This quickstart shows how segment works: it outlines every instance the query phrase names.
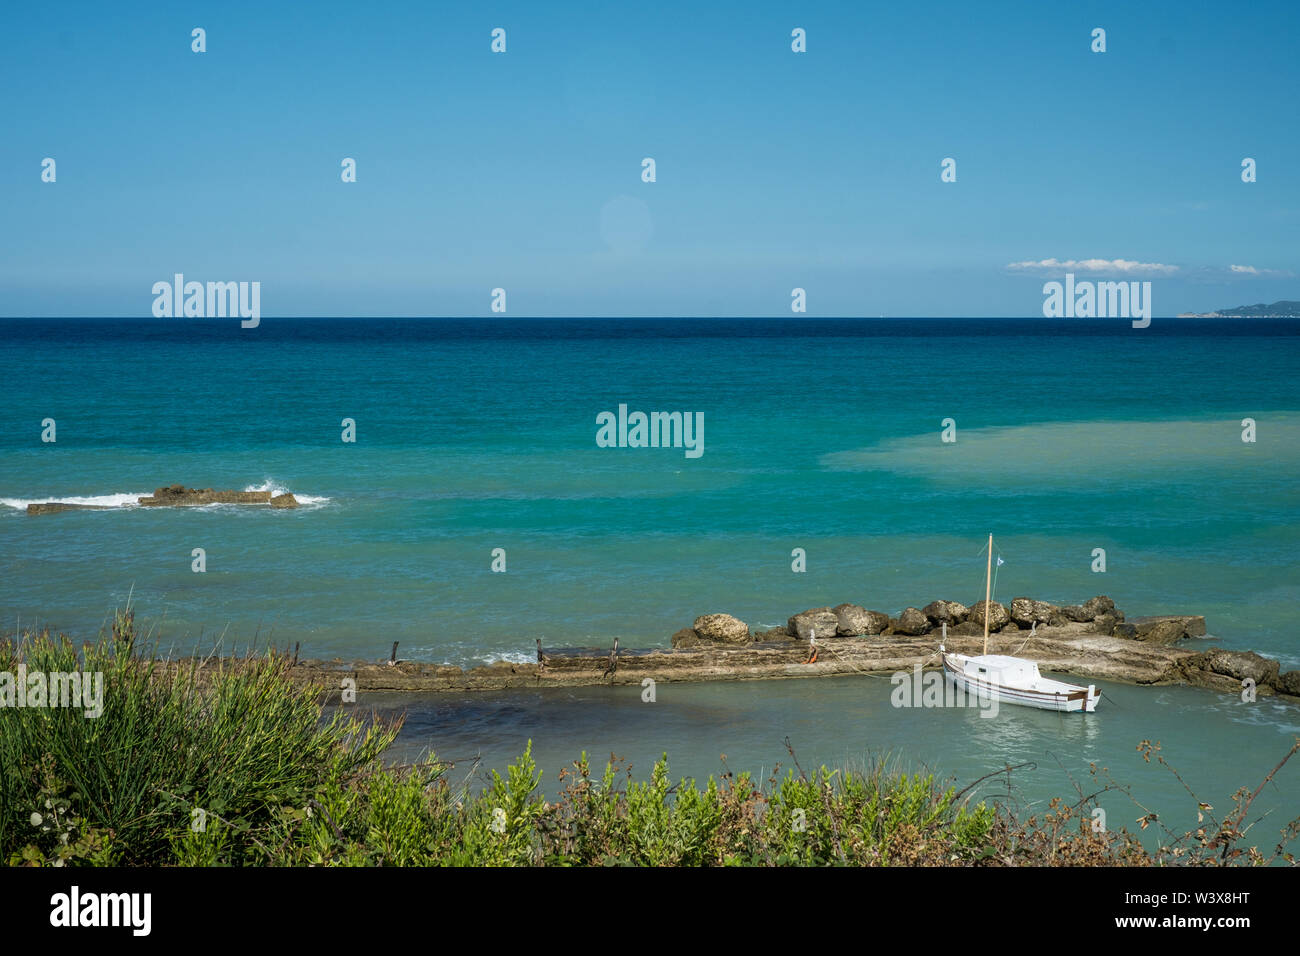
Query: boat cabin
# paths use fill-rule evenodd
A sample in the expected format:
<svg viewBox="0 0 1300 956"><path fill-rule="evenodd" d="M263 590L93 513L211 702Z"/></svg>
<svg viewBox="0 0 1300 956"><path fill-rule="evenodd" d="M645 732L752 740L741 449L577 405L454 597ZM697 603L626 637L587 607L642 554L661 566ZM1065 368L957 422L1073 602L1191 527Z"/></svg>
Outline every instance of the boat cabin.
<svg viewBox="0 0 1300 956"><path fill-rule="evenodd" d="M976 657L971 657L964 660L964 671L969 676L997 683L1024 686L1029 685L1041 679L1037 663L1032 661L1003 655L985 655Z"/></svg>

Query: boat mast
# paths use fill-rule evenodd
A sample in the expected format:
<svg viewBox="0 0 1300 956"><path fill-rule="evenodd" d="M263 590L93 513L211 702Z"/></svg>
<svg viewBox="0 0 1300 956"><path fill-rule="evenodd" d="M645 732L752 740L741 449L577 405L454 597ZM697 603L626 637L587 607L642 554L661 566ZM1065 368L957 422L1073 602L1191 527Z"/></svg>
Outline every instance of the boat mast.
<svg viewBox="0 0 1300 956"><path fill-rule="evenodd" d="M986 575L986 595L985 608L983 616L984 620L984 645L983 654L987 656L987 649L989 630L991 587L992 549L992 535L990 532L988 542L988 567Z"/></svg>

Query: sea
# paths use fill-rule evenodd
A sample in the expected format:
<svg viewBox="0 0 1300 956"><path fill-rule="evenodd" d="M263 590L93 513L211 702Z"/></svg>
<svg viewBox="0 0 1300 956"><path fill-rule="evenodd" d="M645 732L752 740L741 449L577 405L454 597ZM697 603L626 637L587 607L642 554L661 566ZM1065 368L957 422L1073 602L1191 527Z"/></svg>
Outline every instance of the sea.
<svg viewBox="0 0 1300 956"><path fill-rule="evenodd" d="M848 602L894 614L939 599L982 600L989 533L998 554L994 595L1074 604L1104 593L1129 615L1202 613L1210 634L1190 646L1253 650L1300 669L1300 321L1155 318L1148 329L1099 319L473 319L264 318L255 330L224 319L0 319L0 635L40 627L91 640L128 604L162 654L301 644L302 657L386 659L395 640L402 658L470 666L494 660L532 661L535 647L661 648L700 614L726 612L764 630L805 609ZM652 703L634 686L360 699L356 706L407 715L394 757L440 756L469 782L506 765L531 741L548 789L579 752L624 758L641 775L664 752L675 776L784 772L798 764L853 768L883 760L963 785L991 773L975 792L1032 809L1095 790L1103 767L1115 784L1100 799L1117 828L1158 807L1172 824L1195 823L1196 802L1166 765L1138 753L1149 739L1203 801L1222 811L1240 786L1256 787L1300 735L1300 704L1274 698L1247 700L1188 687L1139 687L1105 682L1097 714L1068 716L1007 707L992 721L972 711L894 708L890 680L864 675L829 679L658 685ZM291 491L301 508L138 508L135 498L175 482L197 488ZM1255 805L1262 845L1300 811L1300 756L1275 776ZM636 413L680 413L692 439L637 448ZM28 502L103 504L107 509L28 517Z"/></svg>

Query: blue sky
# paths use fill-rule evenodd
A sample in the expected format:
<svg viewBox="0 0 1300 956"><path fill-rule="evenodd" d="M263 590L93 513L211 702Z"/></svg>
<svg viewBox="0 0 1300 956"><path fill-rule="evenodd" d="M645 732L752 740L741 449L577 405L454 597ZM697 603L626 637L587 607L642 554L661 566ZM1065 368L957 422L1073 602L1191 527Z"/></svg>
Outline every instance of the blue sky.
<svg viewBox="0 0 1300 956"><path fill-rule="evenodd" d="M8 4L0 31L3 131L0 149L0 316L150 315L152 284L182 271L189 280L260 280L264 315L490 315L490 289L506 288L509 316L790 315L790 289L806 288L809 316L1041 316L1043 283L1068 269L1010 265L1048 260L1123 260L1144 266L1072 268L1078 278L1150 279L1156 316L1300 296L1300 62L1295 55L1300 4L944 4L538 4L322 3ZM207 29L207 53L191 53L190 30ZM507 53L490 52L492 28L507 29ZM357 183L340 182L342 158L357 159ZM808 53L790 51L792 28L806 29ZM1257 160L1258 182L1241 182L1242 157ZM939 181L944 157L957 160L957 182ZM57 182L41 183L41 160L57 160ZM656 159L657 183L641 182L641 160ZM1092 28L1106 29L1106 53L1090 51Z"/></svg>

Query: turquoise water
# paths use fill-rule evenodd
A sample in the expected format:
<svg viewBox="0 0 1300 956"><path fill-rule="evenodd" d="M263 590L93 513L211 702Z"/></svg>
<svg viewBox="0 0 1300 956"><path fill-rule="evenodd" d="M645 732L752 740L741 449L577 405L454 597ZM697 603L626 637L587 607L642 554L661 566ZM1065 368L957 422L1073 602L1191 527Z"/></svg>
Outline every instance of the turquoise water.
<svg viewBox="0 0 1300 956"><path fill-rule="evenodd" d="M984 536L993 531L1005 560L997 593L1072 602L1105 592L1130 613L1205 612L1212 633L1299 666L1300 366L1296 324L1155 323L1151 328L1024 321L723 322L719 321L265 321L257 331L218 322L2 323L0 368L5 385L0 451L0 566L6 629L19 617L90 633L129 595L166 644L187 648L202 634L302 642L310 656L385 656L393 639L406 657L462 664L507 653L530 657L535 635L552 644L657 644L704 612L727 611L755 625L771 625L806 607L850 601L892 612L942 596L969 603L982 594ZM131 509L29 518L17 506L31 500L139 494L170 482L222 488L281 487L319 502L296 512ZM704 455L691 460L682 449L597 448L595 417L618 407L704 413ZM1240 420L1256 418L1259 441L1242 443ZM791 573L791 549L807 550L807 573ZM340 441L342 418L357 420L357 443ZM940 442L941 420L956 419L957 443ZM507 573L490 572L493 548L506 549ZM57 443L39 441L45 417L56 419ZM207 573L190 571L194 547L206 549ZM1107 572L1089 570L1096 547L1106 548Z"/></svg>
<svg viewBox="0 0 1300 956"><path fill-rule="evenodd" d="M1022 320L723 321L719 320L264 320L258 330L205 320L0 321L0 571L3 630L35 621L88 637L129 597L164 648L301 641L304 657L385 657L396 639L402 657L465 664L500 657L530 660L535 636L548 645L658 646L701 613L723 611L765 628L807 607L850 601L893 613L943 596L970 603L982 596L984 536L994 533L1004 559L996 594L1074 603L1103 592L1130 614L1202 612L1219 644L1262 652L1300 668L1300 355L1297 323L1158 320L1142 331L1121 322ZM482 751L514 755L537 725L554 731L541 745L561 764L583 746L676 751L695 774L716 771L716 750L747 770L783 757L779 739L807 720L809 761L852 759L877 746L955 773L1002 763L1001 737L947 736L861 708L872 692L801 681L682 689L708 716L608 727L599 690L566 721L550 725L506 694L505 737ZM1197 765L1228 773L1234 786L1271 769L1298 723L1291 705L1259 706L1245 718L1206 691L1122 688L1106 713L1079 723L1019 714L1016 756L1057 749L1129 760L1136 741L1167 727ZM221 488L284 487L309 503L298 511L132 508L28 518L26 501L73 499L115 503L173 482ZM704 454L690 459L681 448L598 448L596 416L623 403L633 410L703 412ZM413 724L402 746L466 749L482 699ZM356 419L357 442L340 441L342 418ZM793 548L807 550L807 573L791 572ZM56 419L57 442L41 443L42 419ZM1244 417L1256 419L1258 441L1241 442ZM207 573L191 572L192 550L205 548ZM956 420L957 442L940 441L943 419ZM490 571L494 548L505 549L507 572ZM1106 549L1106 573L1092 572L1093 549ZM676 713L663 693L655 714Z"/></svg>

